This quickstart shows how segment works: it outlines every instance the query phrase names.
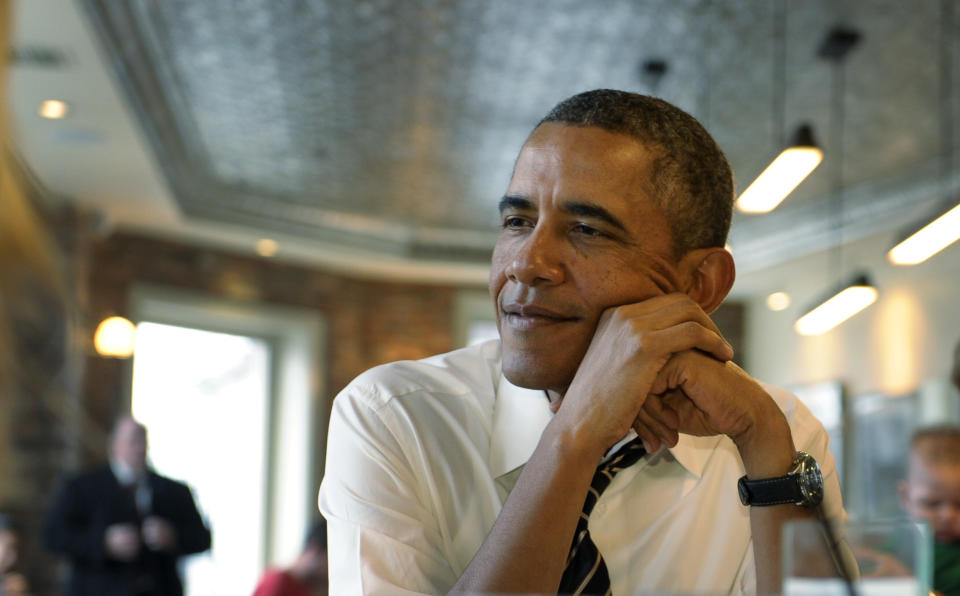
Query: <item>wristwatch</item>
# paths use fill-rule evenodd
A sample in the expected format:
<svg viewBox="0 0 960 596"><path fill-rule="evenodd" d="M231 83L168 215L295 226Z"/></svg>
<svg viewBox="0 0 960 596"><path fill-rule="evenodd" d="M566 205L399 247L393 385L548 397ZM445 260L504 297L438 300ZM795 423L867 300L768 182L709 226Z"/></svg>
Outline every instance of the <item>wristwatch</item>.
<svg viewBox="0 0 960 596"><path fill-rule="evenodd" d="M746 475L739 479L738 488L740 499L743 505L766 506L792 503L807 507L817 507L823 500L823 480L819 465L812 456L802 451L798 451L793 461L793 468L787 475L773 478L749 480Z"/></svg>

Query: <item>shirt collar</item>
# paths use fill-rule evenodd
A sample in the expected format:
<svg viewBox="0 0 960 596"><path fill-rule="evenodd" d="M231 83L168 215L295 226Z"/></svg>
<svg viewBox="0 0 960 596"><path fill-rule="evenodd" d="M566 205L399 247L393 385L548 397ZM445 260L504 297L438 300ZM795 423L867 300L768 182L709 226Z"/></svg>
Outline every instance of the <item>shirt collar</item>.
<svg viewBox="0 0 960 596"><path fill-rule="evenodd" d="M677 445L667 449L673 458L689 472L699 478L701 477L709 460L715 452L718 445L724 437L720 435L702 437L684 434L680 434Z"/></svg>
<svg viewBox="0 0 960 596"><path fill-rule="evenodd" d="M549 408L549 401L544 391L520 388L512 384L501 373L497 389L497 395L494 407L489 456L489 464L492 477L496 478L514 470L528 461L536 448L542 434L553 415Z"/></svg>
<svg viewBox="0 0 960 596"><path fill-rule="evenodd" d="M124 462L114 458L110 458L110 466L114 475L121 486L126 486L140 483L146 477L146 471L137 472Z"/></svg>

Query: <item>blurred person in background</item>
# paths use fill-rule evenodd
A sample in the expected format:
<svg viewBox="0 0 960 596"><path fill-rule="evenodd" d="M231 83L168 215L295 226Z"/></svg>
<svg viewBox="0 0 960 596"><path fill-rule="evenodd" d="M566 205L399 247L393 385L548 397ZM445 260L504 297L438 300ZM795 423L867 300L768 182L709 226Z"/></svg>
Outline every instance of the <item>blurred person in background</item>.
<svg viewBox="0 0 960 596"><path fill-rule="evenodd" d="M934 535L934 569L933 586L936 591L947 596L960 595L960 426L946 425L921 429L915 432L911 440L907 478L899 487L901 501L905 510L914 518L928 522Z"/></svg>
<svg viewBox="0 0 960 596"><path fill-rule="evenodd" d="M257 585L253 596L311 596L326 595L328 591L327 522L321 518L310 529L303 549L296 559L288 568L269 568Z"/></svg>
<svg viewBox="0 0 960 596"><path fill-rule="evenodd" d="M52 508L44 532L44 541L49 549L70 558L72 569L66 592L69 596L182 596L183 590L177 567L179 557L206 551L211 545L211 535L198 512L189 488L183 484L156 474L147 465L147 430L130 416L118 419L111 435L109 464L75 476L65 483Z"/></svg>
<svg viewBox="0 0 960 596"><path fill-rule="evenodd" d="M25 596L29 593L26 579L23 575L15 571L19 555L20 529L8 514L0 513L0 596Z"/></svg>

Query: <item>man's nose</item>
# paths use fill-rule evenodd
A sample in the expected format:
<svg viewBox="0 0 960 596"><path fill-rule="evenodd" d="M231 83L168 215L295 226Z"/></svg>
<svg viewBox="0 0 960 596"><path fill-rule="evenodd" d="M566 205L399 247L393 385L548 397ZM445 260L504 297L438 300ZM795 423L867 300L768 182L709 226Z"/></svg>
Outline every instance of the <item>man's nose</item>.
<svg viewBox="0 0 960 596"><path fill-rule="evenodd" d="M564 275L562 263L562 244L548 229L538 226L519 244L508 265L506 275L510 280L527 285L553 284L562 282Z"/></svg>

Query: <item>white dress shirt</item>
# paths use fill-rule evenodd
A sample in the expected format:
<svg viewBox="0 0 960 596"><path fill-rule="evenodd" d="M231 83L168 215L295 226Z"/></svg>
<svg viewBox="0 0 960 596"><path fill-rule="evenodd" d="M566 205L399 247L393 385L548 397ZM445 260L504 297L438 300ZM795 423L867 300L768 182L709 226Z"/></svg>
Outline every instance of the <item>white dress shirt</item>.
<svg viewBox="0 0 960 596"><path fill-rule="evenodd" d="M545 392L514 387L500 373L500 341L493 341L423 360L391 363L366 371L338 395L334 403L328 438L326 471L319 495L320 510L328 520L331 594L444 594L458 580L491 529L510 490L552 416ZM740 504L736 483L745 471L734 444L725 436L697 437L681 434L678 446L646 455L639 463L619 473L603 494L590 517L590 532L608 567L613 594L626 595L644 591L672 593L749 594L756 591L748 509ZM820 462L824 478L826 512L831 519L844 517L836 472L823 427L799 400L783 390L763 385L787 416L796 448L809 452Z"/></svg>
<svg viewBox="0 0 960 596"><path fill-rule="evenodd" d="M134 496L138 512L142 516L147 516L151 510L152 506L152 492L147 478L147 474L146 470L135 470L124 462L111 457L110 466L112 471L119 484L123 487L128 487L135 486Z"/></svg>

